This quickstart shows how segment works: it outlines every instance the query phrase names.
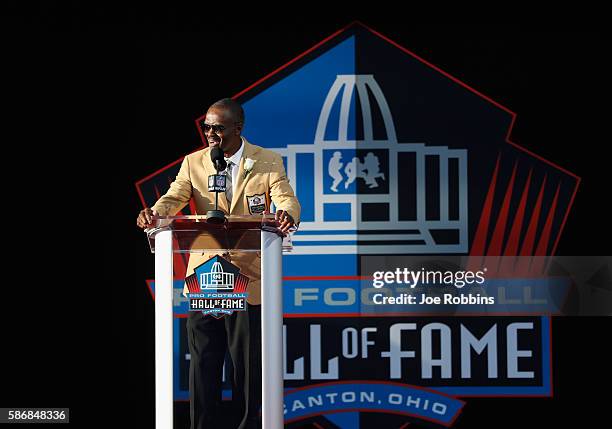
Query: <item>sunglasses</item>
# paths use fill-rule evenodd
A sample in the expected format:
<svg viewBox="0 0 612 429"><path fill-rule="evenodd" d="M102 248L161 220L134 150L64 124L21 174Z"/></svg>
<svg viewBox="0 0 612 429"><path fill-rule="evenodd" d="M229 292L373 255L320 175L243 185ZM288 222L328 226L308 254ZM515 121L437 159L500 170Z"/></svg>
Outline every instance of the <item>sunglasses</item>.
<svg viewBox="0 0 612 429"><path fill-rule="evenodd" d="M226 127L223 125L214 125L203 123L201 126L205 133L212 129L213 132L217 134L226 130ZM240 122L236 122L233 124L240 124Z"/></svg>

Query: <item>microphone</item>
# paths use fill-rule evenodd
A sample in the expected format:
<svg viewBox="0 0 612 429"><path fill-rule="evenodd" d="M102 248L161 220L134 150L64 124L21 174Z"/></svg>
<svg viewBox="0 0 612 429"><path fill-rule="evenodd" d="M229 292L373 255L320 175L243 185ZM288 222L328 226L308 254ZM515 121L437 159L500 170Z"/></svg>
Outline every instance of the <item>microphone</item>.
<svg viewBox="0 0 612 429"><path fill-rule="evenodd" d="M217 172L225 170L227 166L227 164L225 160L223 151L217 146L215 146L211 149L210 154L211 160L217 171Z"/></svg>
<svg viewBox="0 0 612 429"><path fill-rule="evenodd" d="M215 209L207 211L207 222L218 224L225 222L225 212L218 210L218 198L219 192L226 192L226 176L218 173L226 169L227 163L225 160L223 151L217 146L216 146L211 149L210 154L211 160L218 174L210 175L208 178L208 192L215 192Z"/></svg>

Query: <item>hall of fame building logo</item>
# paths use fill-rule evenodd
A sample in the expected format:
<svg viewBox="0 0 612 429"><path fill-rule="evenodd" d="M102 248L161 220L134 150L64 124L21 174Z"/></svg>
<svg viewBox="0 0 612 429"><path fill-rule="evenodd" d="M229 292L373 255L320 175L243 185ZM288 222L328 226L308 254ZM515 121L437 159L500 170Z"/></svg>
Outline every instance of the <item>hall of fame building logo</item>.
<svg viewBox="0 0 612 429"><path fill-rule="evenodd" d="M313 144L288 144L286 148L274 148L286 159L289 181L296 184L303 168L314 172L311 177L312 198L299 198L305 211L313 213L314 217L302 221L301 228L305 233L297 233L293 241L299 254L344 253L376 254L385 253L414 253L418 254L463 253L468 251L468 194L467 190L468 158L466 149L450 149L445 146L429 146L422 142L398 143L392 115L384 93L373 75L354 75L337 75L326 96L320 112ZM350 138L350 117L356 104L360 104L363 121L363 139ZM374 138L374 119L371 113L374 108L381 113L382 138ZM427 197L439 200L439 209L436 217L426 215ZM436 184L427 181L427 157L435 160ZM455 236L453 242L436 240L435 233ZM414 162L400 175L401 161L409 158ZM339 109L339 121L331 116L334 105ZM412 198L400 198L399 184L407 188L402 191ZM456 210L451 213L450 202L457 202ZM411 209L415 209L415 216L405 215ZM310 161L297 161L304 154ZM334 134L327 130L335 126Z"/></svg>
<svg viewBox="0 0 612 429"><path fill-rule="evenodd" d="M219 318L237 311L246 311L246 289L249 280L247 276L241 274L239 268L220 256L216 256L196 267L193 274L185 278L185 282L189 290L189 311L200 311L204 314Z"/></svg>

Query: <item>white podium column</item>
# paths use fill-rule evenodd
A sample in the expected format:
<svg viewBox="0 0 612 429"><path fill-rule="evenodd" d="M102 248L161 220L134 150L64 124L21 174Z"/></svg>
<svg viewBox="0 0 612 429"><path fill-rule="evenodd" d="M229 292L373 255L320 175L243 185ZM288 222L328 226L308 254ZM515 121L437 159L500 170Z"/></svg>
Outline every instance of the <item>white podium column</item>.
<svg viewBox="0 0 612 429"><path fill-rule="evenodd" d="M275 233L261 231L261 286L262 306L261 310L262 320L262 417L263 429L282 429L284 425L283 404L283 375L282 342L283 311L282 300L282 238Z"/></svg>
<svg viewBox="0 0 612 429"><path fill-rule="evenodd" d="M155 383L156 429L173 429L173 312L173 268L172 231L161 231L155 237Z"/></svg>

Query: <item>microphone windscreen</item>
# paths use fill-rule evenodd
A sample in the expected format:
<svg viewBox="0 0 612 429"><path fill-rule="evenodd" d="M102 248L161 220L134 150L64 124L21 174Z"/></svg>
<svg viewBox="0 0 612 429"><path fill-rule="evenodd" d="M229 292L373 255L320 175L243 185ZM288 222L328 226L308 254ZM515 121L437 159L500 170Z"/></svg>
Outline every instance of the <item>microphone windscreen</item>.
<svg viewBox="0 0 612 429"><path fill-rule="evenodd" d="M225 169L227 165L225 160L223 151L217 146L214 146L211 150L210 152L211 160L215 166L218 172Z"/></svg>

